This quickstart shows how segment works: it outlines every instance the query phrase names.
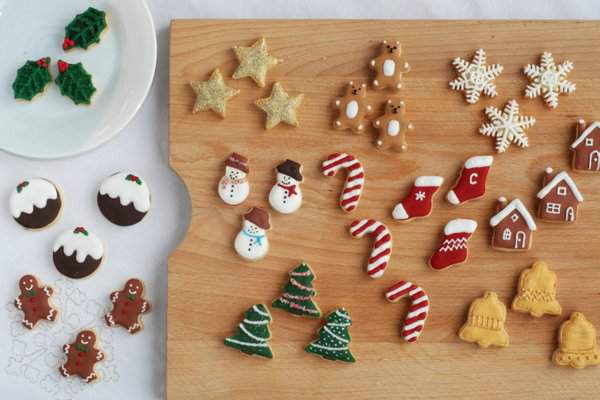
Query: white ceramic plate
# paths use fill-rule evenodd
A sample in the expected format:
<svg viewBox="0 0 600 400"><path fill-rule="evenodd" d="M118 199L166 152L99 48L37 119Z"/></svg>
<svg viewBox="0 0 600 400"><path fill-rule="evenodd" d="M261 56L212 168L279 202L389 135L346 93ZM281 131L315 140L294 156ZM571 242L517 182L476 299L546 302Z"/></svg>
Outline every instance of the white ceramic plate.
<svg viewBox="0 0 600 400"><path fill-rule="evenodd" d="M73 156L92 149L108 141L123 129L140 108L150 88L154 76L156 61L156 40L154 24L145 0L94 0L90 1L72 0L0 0L0 87L0 149L26 157L46 159ZM15 102L12 86L18 68L28 60L35 60L48 56L52 58L50 70L54 80L58 74L56 62L61 59L71 63L81 62L92 76L97 89L90 106L77 106L68 98L61 95L55 83L50 84L44 95L37 97L31 102ZM107 12L108 28L101 38L101 42L87 50L76 49L64 53L61 47L64 35L64 28L75 15L84 11L89 5Z"/></svg>

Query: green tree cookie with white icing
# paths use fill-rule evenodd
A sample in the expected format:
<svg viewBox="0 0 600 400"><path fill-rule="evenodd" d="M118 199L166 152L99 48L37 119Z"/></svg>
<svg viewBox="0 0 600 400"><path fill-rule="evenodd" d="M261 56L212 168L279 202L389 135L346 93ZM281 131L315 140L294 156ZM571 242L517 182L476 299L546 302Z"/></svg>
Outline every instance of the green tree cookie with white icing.
<svg viewBox="0 0 600 400"><path fill-rule="evenodd" d="M48 69L50 61L49 57L41 58L36 61L28 60L23 66L18 69L16 78L12 86L14 93L14 98L17 99L29 101L46 90L47 86L52 80L51 76Z"/></svg>
<svg viewBox="0 0 600 400"><path fill-rule="evenodd" d="M272 302L272 307L279 308L296 315L303 316L307 316L319 318L321 313L317 305L312 298L318 294L312 285L312 281L316 278L309 265L305 263L302 263L289 272L289 280L283 289L283 294Z"/></svg>
<svg viewBox="0 0 600 400"><path fill-rule="evenodd" d="M335 361L352 362L356 361L349 348L351 338L348 329L352 323L351 319L348 313L344 308L340 308L329 314L326 318L326 323L318 331L319 339L315 340L305 347L305 351L309 353L315 354L325 359Z"/></svg>
<svg viewBox="0 0 600 400"><path fill-rule="evenodd" d="M59 75L55 81L60 89L62 95L69 97L76 105L83 104L90 105L92 97L96 91L92 81L92 77L85 69L81 63L74 64L70 64L62 60L58 60Z"/></svg>
<svg viewBox="0 0 600 400"><path fill-rule="evenodd" d="M274 358L267 341L271 338L271 334L268 325L273 320L266 305L260 304L256 304L246 311L244 319L239 325L236 334L225 339L224 344L228 346L250 355L255 355L267 358Z"/></svg>
<svg viewBox="0 0 600 400"><path fill-rule="evenodd" d="M107 26L106 17L106 12L90 7L81 14L77 14L75 18L65 27L65 37L63 41L63 49L68 50L75 47L79 47L87 50L89 46L100 42L100 36Z"/></svg>

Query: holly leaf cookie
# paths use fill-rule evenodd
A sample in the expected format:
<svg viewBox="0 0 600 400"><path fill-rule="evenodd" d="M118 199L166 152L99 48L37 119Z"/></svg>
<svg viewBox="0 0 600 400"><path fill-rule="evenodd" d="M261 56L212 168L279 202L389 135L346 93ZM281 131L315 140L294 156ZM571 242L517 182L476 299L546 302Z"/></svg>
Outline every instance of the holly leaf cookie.
<svg viewBox="0 0 600 400"><path fill-rule="evenodd" d="M20 100L31 101L36 96L41 94L46 90L47 86L52 80L51 76L48 69L50 61L49 57L41 58L36 61L29 60L21 67L17 71L17 75L12 86L14 93L14 98Z"/></svg>
<svg viewBox="0 0 600 400"><path fill-rule="evenodd" d="M223 117L225 117L226 109L226 103L234 96L241 92L237 89L231 88L225 84L223 77L219 69L217 67L211 74L207 81L195 81L190 83L190 85L196 94L197 96L193 109L193 113L206 110L211 110Z"/></svg>
<svg viewBox="0 0 600 400"><path fill-rule="evenodd" d="M255 104L266 113L266 129L270 129L282 122L294 126L298 126L299 124L296 113L297 108L299 107L303 99L303 94L300 94L291 96L285 91L280 83L276 82L273 86L270 96L266 98L262 98L255 101Z"/></svg>
<svg viewBox="0 0 600 400"><path fill-rule="evenodd" d="M62 60L58 60L59 75L55 81L60 89L62 95L70 98L77 105L84 104L88 105L91 104L91 99L96 91L96 89L92 81L92 77L85 69L81 63L74 64L70 64Z"/></svg>
<svg viewBox="0 0 600 400"><path fill-rule="evenodd" d="M266 77L268 70L283 61L272 56L268 52L266 38L261 38L249 47L235 46L233 49L238 60L239 64L233 75L233 79L241 79L249 76L260 88L266 86Z"/></svg>
<svg viewBox="0 0 600 400"><path fill-rule="evenodd" d="M77 47L87 50L92 45L100 42L101 35L107 27L106 16L105 12L92 7L89 7L85 12L76 15L74 19L65 27L65 37L62 45L64 50L68 50Z"/></svg>

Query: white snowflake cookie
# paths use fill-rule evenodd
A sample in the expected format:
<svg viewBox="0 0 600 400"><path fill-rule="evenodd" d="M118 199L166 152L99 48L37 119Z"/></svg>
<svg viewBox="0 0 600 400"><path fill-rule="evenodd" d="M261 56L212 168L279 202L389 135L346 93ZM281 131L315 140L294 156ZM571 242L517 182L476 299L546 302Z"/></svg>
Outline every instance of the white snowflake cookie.
<svg viewBox="0 0 600 400"><path fill-rule="evenodd" d="M518 146L524 148L529 146L528 138L526 134L526 130L535 124L536 120L532 117L519 115L519 105L517 101L513 99L507 103L502 111L495 107L489 106L485 108L485 112L491 123L484 123L479 130L480 134L496 138L496 150L500 153L506 152L511 143L515 143Z"/></svg>
<svg viewBox="0 0 600 400"><path fill-rule="evenodd" d="M576 90L576 85L567 79L567 74L573 70L573 63L570 61L565 61L556 66L552 53L548 52L544 52L541 57L539 64L529 64L524 67L524 73L531 80L525 91L525 97L532 98L542 96L546 104L551 108L556 108L559 103L558 95L562 93L567 94L572 93Z"/></svg>
<svg viewBox="0 0 600 400"><path fill-rule="evenodd" d="M455 58L452 63L454 67L459 74L459 77L449 83L450 87L454 90L465 92L466 101L471 104L477 103L482 93L487 96L494 97L498 94L494 82L495 78L501 74L503 70L503 65L497 64L487 65L485 51L479 48L475 53L473 59L469 62L459 57Z"/></svg>

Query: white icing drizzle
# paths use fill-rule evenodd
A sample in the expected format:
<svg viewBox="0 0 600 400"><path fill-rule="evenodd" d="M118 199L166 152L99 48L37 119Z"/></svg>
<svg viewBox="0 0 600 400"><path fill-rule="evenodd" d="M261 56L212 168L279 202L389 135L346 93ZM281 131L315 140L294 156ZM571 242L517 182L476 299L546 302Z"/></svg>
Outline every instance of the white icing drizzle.
<svg viewBox="0 0 600 400"><path fill-rule="evenodd" d="M76 262L83 263L87 256L91 256L93 259L98 260L102 258L103 254L103 244L99 238L89 231L87 236L82 233L74 233L74 229L70 229L59 236L55 242L53 248L53 252L55 252L62 247L66 256L70 256L76 251Z"/></svg>
<svg viewBox="0 0 600 400"><path fill-rule="evenodd" d="M19 218L22 213L30 214L34 211L34 206L40 209L46 207L47 201L51 199L54 200L58 198L58 192L54 184L45 179L39 178L33 178L24 180L28 183L25 187L24 185L19 193L16 187L13 190L11 194L9 203L11 215L15 218Z"/></svg>
<svg viewBox="0 0 600 400"><path fill-rule="evenodd" d="M149 211L150 207L150 192L145 180L135 173L127 172L119 172L107 178L101 185L99 191L100 195L108 195L111 199L119 198L121 205L126 206L133 202L135 209L140 212L144 213ZM137 182L125 179L129 175L133 175L137 177L141 180L141 184L138 184Z"/></svg>

